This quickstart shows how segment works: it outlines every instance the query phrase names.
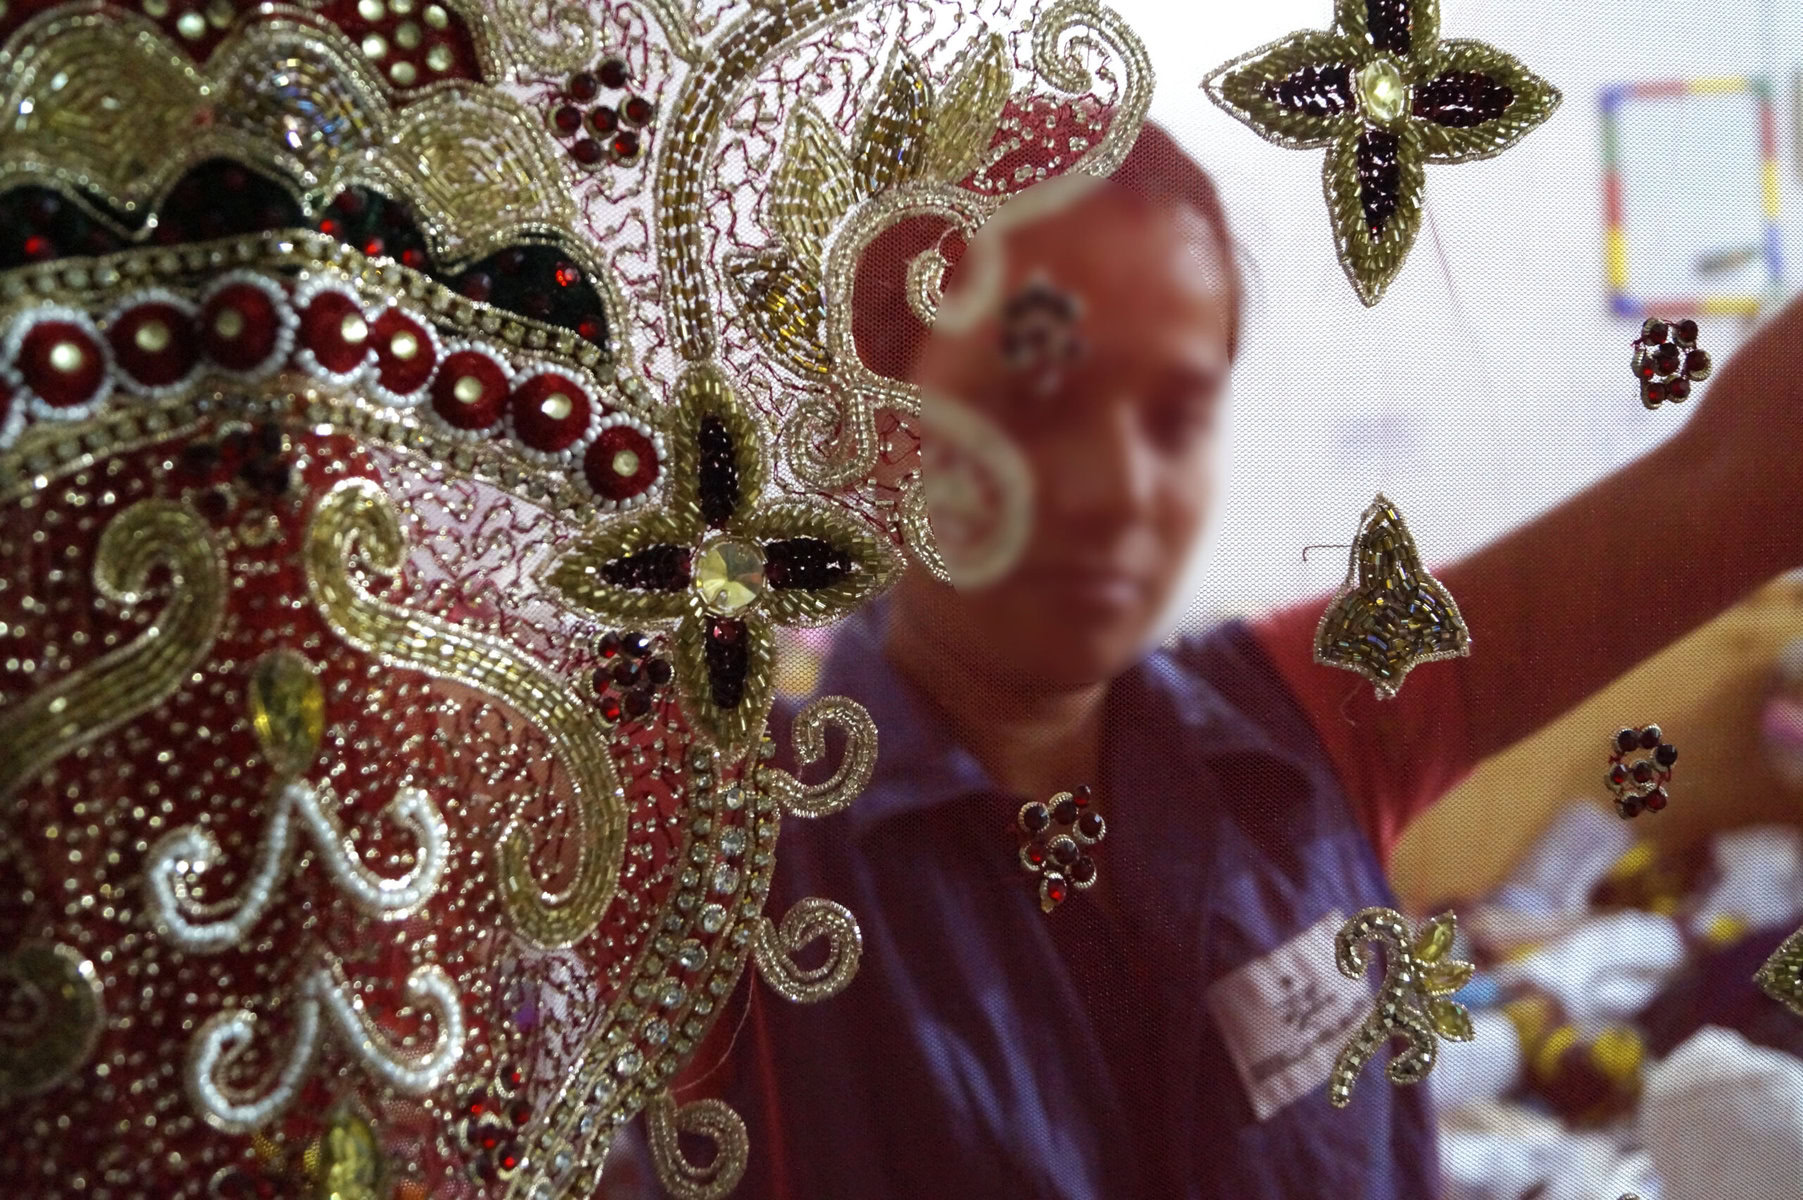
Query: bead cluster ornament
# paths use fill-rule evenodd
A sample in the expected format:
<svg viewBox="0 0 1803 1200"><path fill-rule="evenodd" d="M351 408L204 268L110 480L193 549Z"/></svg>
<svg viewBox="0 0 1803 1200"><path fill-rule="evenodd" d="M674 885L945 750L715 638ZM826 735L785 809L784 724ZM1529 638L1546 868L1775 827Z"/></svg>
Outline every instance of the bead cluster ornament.
<svg viewBox="0 0 1803 1200"><path fill-rule="evenodd" d="M657 112L653 100L628 90L631 80L627 64L620 58L608 58L592 69L572 74L547 116L552 131L566 143L570 158L590 171L606 164L630 165L640 161L644 148L642 141ZM604 91L619 95L609 103L601 103Z"/></svg>
<svg viewBox="0 0 1803 1200"><path fill-rule="evenodd" d="M1711 357L1697 346L1698 328L1695 320L1685 319L1673 322L1649 316L1634 342L1631 369L1639 383L1642 402L1647 409L1654 410L1667 401L1678 403L1689 399L1693 384L1707 379L1712 371Z"/></svg>
<svg viewBox="0 0 1803 1200"><path fill-rule="evenodd" d="M1352 549L1346 581L1319 621L1315 635L1314 658L1319 663L1356 672L1371 682L1379 699L1394 697L1410 671L1423 663L1470 655L1470 634L1449 591L1422 567L1416 545L1398 509L1380 493L1363 515Z"/></svg>
<svg viewBox="0 0 1803 1200"><path fill-rule="evenodd" d="M1471 979L1473 964L1450 957L1456 935L1456 917L1451 911L1435 917L1412 934L1406 920L1393 909L1378 907L1362 910L1344 924L1335 939L1336 963L1342 974L1354 980L1364 977L1368 962L1364 947L1367 942L1379 944L1384 954L1384 975L1373 1011L1357 1029L1335 1062L1328 1085L1330 1103L1335 1107L1348 1106L1358 1077L1366 1064L1392 1039L1401 1037L1407 1044L1389 1063L1385 1072L1394 1084L1420 1083L1431 1072L1437 1057L1437 1039L1471 1041L1475 1032L1467 1009L1449 997Z"/></svg>
<svg viewBox="0 0 1803 1200"><path fill-rule="evenodd" d="M1439 0L1336 0L1334 27L1328 31L1304 30L1259 48L1218 68L1203 82L1212 100L1267 140L1289 148L1326 148L1325 189L1340 263L1363 304L1377 304L1411 249L1420 226L1426 164L1464 162L1494 156L1509 148L1550 116L1562 99L1558 91L1507 53L1477 40L1440 38Z"/></svg>
<svg viewBox="0 0 1803 1200"><path fill-rule="evenodd" d="M467 1169L472 1179L484 1183L509 1181L517 1172L524 1157L519 1135L532 1118L532 1108L522 1094L525 1081L523 1072L518 1067L508 1067L496 1073L487 1086L474 1089L463 1099L462 1146L467 1156Z"/></svg>
<svg viewBox="0 0 1803 1200"><path fill-rule="evenodd" d="M1100 813L1092 809L1092 788L1085 786L1057 794L1047 801L1029 801L1018 810L1016 824L1021 840L1018 857L1023 867L1038 879L1039 900L1042 911L1049 913L1068 898L1072 890L1084 890L1096 884L1097 868L1091 854L1106 835L1106 824Z"/></svg>
<svg viewBox="0 0 1803 1200"><path fill-rule="evenodd" d="M604 719L610 722L642 719L650 713L659 690L671 682L675 671L652 638L642 631L604 634L596 647L603 664L595 670L594 681Z"/></svg>
<svg viewBox="0 0 1803 1200"><path fill-rule="evenodd" d="M1661 728L1657 724L1636 728L1623 728L1611 738L1610 766L1604 781L1613 795L1618 815L1624 819L1636 818L1643 812L1660 812L1669 802L1667 789L1678 754L1676 746L1664 741ZM1627 759L1638 751L1650 753L1650 757Z"/></svg>

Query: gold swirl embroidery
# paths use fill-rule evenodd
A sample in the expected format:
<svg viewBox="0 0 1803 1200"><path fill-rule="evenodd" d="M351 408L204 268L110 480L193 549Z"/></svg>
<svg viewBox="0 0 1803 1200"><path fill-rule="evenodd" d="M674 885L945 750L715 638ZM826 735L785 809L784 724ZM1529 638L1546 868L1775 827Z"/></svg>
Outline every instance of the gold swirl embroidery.
<svg viewBox="0 0 1803 1200"><path fill-rule="evenodd" d="M1105 134L1071 170L1103 177L1115 171L1136 139L1150 103L1154 77L1148 53L1119 14L1090 0L1057 0L1037 17L1032 32L1033 68L1053 87L1072 95L1087 92L1106 79L1118 88L1110 106L1113 110Z"/></svg>
<svg viewBox="0 0 1803 1200"><path fill-rule="evenodd" d="M659 231L659 263L666 290L666 302L678 351L688 361L702 361L713 353L716 343L712 302L708 293L700 163L705 162L733 95L770 54L798 34L846 9L851 0L772 0L771 6L756 8L733 26L717 43L710 69L692 73L671 105L672 117L657 164L655 190Z"/></svg>
<svg viewBox="0 0 1803 1200"><path fill-rule="evenodd" d="M868 784L877 756L877 728L865 708L842 696L827 696L812 701L796 715L792 736L798 761L808 765L819 761L826 754L825 731L829 724L838 726L848 739L839 767L826 781L806 785L784 770L767 766L760 769L759 786L788 812L796 816L811 818L833 814L846 808Z"/></svg>
<svg viewBox="0 0 1803 1200"><path fill-rule="evenodd" d="M813 1003L838 994L855 976L861 956L862 936L855 917L847 908L824 898L810 897L795 903L778 924L766 916L760 917L754 929L753 955L761 977L781 996L795 1003ZM793 958L805 947L823 936L828 942L827 961L813 968L801 968Z"/></svg>
<svg viewBox="0 0 1803 1200"><path fill-rule="evenodd" d="M512 646L372 596L350 576L354 559L380 574L392 575L404 565L405 546L396 511L377 486L365 480L346 480L323 497L313 519L305 551L309 589L320 612L339 637L393 666L420 671L462 684L510 705L545 735L567 771L581 832L573 839L579 855L572 884L561 898L543 893L532 870L530 836L516 818L501 835L498 886L509 915L521 935L544 947L571 946L593 930L611 900L621 866L626 832L624 796L608 752L608 732L592 706L581 703L572 689Z"/></svg>
<svg viewBox="0 0 1803 1200"><path fill-rule="evenodd" d="M95 967L71 946L27 943L0 958L0 978L25 993L38 1019L23 1027L11 1029L0 1043L0 1100L14 1100L48 1090L69 1078L89 1056L105 1022L101 985Z"/></svg>
<svg viewBox="0 0 1803 1200"><path fill-rule="evenodd" d="M942 583L952 583L949 570L937 545L930 523L924 491L916 480L907 490L896 506L896 520L904 545L913 557L936 579Z"/></svg>
<svg viewBox="0 0 1803 1200"><path fill-rule="evenodd" d="M1362 945L1369 940L1385 947L1385 972L1376 1005L1338 1056L1329 1081L1329 1102L1336 1108L1350 1104L1352 1088L1364 1066L1388 1040L1401 1036L1409 1044L1390 1061L1385 1073L1396 1084L1415 1084L1430 1074L1437 1057L1436 1036L1470 1042L1475 1034L1467 1009L1448 997L1472 977L1472 964L1449 958L1456 933L1456 919L1450 911L1430 920L1412 940L1406 920L1392 909L1376 907L1365 909L1347 921L1336 935L1336 962L1341 973L1354 980L1362 977L1369 963Z"/></svg>
<svg viewBox="0 0 1803 1200"><path fill-rule="evenodd" d="M166 606L135 640L0 712L0 797L10 797L32 777L65 754L168 698L208 652L219 632L227 588L219 557L202 518L173 501L143 500L125 510L107 526L99 541L93 571L95 591L114 604L129 606L141 603L153 569L164 567L172 574Z"/></svg>
<svg viewBox="0 0 1803 1200"><path fill-rule="evenodd" d="M748 1159L748 1136L742 1119L731 1107L716 1098L696 1101L679 1107L668 1091L658 1093L646 1104L646 1125L652 1160L661 1183L675 1200L722 1200L734 1190L743 1175ZM696 1165L684 1156L678 1140L680 1133L711 1139L715 1145L715 1155L706 1166Z"/></svg>

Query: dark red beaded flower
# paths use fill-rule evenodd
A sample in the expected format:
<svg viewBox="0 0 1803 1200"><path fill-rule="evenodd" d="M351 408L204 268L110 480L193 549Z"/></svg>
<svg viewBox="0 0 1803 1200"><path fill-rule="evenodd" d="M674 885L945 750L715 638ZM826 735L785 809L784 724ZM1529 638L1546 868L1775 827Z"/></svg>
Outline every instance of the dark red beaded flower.
<svg viewBox="0 0 1803 1200"><path fill-rule="evenodd" d="M1639 381L1643 405L1651 411L1666 401L1682 402L1691 395L1692 384L1706 379L1712 371L1710 356L1696 346L1698 327L1692 319L1670 322L1651 316L1644 321L1640 334L1633 342L1632 372Z"/></svg>
<svg viewBox="0 0 1803 1200"><path fill-rule="evenodd" d="M1015 824L1021 837L1019 860L1028 873L1038 876L1041 911L1050 912L1067 898L1071 889L1085 889L1096 883L1097 869L1089 850L1106 836L1106 826L1101 814L1091 809L1092 790L1087 785L1055 796L1046 802L1030 801L1019 808Z"/></svg>
<svg viewBox="0 0 1803 1200"><path fill-rule="evenodd" d="M1605 777L1605 784L1614 796L1618 813L1624 820L1636 817L1643 811L1657 812L1665 807L1669 798L1666 788L1672 776L1672 768L1677 758L1677 747L1663 741L1662 731L1658 725L1624 728L1612 737L1610 766ZM1640 751L1650 752L1651 756L1627 761L1628 756Z"/></svg>
<svg viewBox="0 0 1803 1200"><path fill-rule="evenodd" d="M656 115L656 103L644 95L627 91L632 81L628 65L620 58L608 58L592 69L573 74L546 116L552 132L565 142L567 151L580 166L594 170L609 162L627 166L641 160L644 137ZM606 91L625 94L612 103L597 103Z"/></svg>
<svg viewBox="0 0 1803 1200"><path fill-rule="evenodd" d="M631 631L605 634L596 645L602 664L594 672L593 683L601 702L601 713L608 722L641 719L650 713L655 704L658 692L674 679L674 667L662 654L663 645L644 632Z"/></svg>
<svg viewBox="0 0 1803 1200"><path fill-rule="evenodd" d="M475 1088L465 1095L461 1108L463 1116L462 1139L467 1155L467 1168L472 1178L485 1183L505 1181L517 1171L524 1154L518 1132L531 1120L532 1108L520 1093L524 1075L516 1067L497 1070L489 1086Z"/></svg>

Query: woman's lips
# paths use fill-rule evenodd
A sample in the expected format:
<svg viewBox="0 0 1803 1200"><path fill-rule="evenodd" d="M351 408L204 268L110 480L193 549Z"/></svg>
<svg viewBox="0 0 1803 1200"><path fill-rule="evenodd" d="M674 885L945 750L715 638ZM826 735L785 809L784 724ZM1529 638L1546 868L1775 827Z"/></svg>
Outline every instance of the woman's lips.
<svg viewBox="0 0 1803 1200"><path fill-rule="evenodd" d="M1028 565L1016 572L1013 581L1033 591L1040 598L1076 607L1119 612L1133 609L1141 603L1145 590L1145 583L1136 575L1115 569L1073 565Z"/></svg>

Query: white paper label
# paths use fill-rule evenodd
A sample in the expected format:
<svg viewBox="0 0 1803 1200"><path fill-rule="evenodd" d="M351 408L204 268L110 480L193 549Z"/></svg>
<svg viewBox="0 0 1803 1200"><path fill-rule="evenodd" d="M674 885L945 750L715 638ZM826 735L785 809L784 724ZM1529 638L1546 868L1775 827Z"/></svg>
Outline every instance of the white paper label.
<svg viewBox="0 0 1803 1200"><path fill-rule="evenodd" d="M1345 978L1335 966L1334 937L1346 919L1337 910L1267 955L1253 960L1213 983L1206 994L1207 1005L1227 1047L1259 1121L1266 1120L1309 1091L1327 1083L1333 1062L1353 1028L1368 1014L1374 993L1370 981Z"/></svg>

